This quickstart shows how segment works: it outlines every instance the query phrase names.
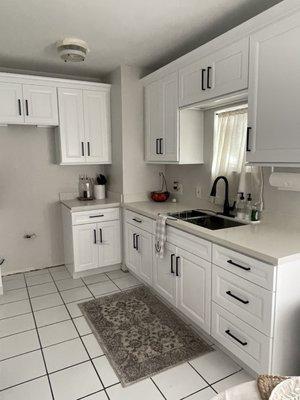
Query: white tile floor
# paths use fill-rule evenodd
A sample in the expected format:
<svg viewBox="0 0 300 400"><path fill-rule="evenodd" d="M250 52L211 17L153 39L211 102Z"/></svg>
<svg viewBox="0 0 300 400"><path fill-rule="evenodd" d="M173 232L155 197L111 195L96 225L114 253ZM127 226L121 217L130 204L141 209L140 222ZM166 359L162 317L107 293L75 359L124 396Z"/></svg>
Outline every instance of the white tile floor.
<svg viewBox="0 0 300 400"><path fill-rule="evenodd" d="M52 268L4 277L4 295L0 297L0 400L19 400L23 399L42 400L164 400L209 400L217 393L237 384L254 379L220 350L212 352L158 374L133 385L123 388L85 320L77 304L106 294L130 288L139 284L138 280L131 275L118 270L104 274L98 274L81 279L72 279L65 266Z"/></svg>

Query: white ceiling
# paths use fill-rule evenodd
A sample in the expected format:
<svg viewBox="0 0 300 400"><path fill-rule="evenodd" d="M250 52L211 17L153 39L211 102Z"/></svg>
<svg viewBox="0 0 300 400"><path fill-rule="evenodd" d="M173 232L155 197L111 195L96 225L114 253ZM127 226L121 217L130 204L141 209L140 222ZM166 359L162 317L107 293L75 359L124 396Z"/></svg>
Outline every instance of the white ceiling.
<svg viewBox="0 0 300 400"><path fill-rule="evenodd" d="M57 74L69 74L88 77L100 77L122 64L134 65L153 70L180 56L279 2L281 0L0 0L0 67L24 69ZM58 57L54 43L65 36L74 36L87 41L91 51L84 63L74 64L65 64Z"/></svg>

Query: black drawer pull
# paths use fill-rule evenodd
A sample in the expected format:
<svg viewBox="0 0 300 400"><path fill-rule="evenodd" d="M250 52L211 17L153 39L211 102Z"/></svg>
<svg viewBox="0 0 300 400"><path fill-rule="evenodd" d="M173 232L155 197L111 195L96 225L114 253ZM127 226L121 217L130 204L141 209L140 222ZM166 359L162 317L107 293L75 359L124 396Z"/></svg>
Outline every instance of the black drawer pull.
<svg viewBox="0 0 300 400"><path fill-rule="evenodd" d="M205 71L206 71L205 69L201 69L201 88L204 92L206 90L204 86L205 78Z"/></svg>
<svg viewBox="0 0 300 400"><path fill-rule="evenodd" d="M88 217L90 218L96 218L105 216L102 214L98 214L100 215L92 215Z"/></svg>
<svg viewBox="0 0 300 400"><path fill-rule="evenodd" d="M158 148L159 144L159 140L157 137L156 142L156 153L158 156L159 152L159 146Z"/></svg>
<svg viewBox="0 0 300 400"><path fill-rule="evenodd" d="M247 131L246 142L246 151L249 152L251 151L250 144L250 133L251 127L247 127Z"/></svg>
<svg viewBox="0 0 300 400"><path fill-rule="evenodd" d="M94 228L93 232L94 230L94 244L98 243L97 242L96 234L96 230Z"/></svg>
<svg viewBox="0 0 300 400"><path fill-rule="evenodd" d="M134 232L133 237L133 248L136 249L136 235Z"/></svg>
<svg viewBox="0 0 300 400"><path fill-rule="evenodd" d="M163 141L163 138L160 138L159 141L159 154L162 155L163 155L162 145Z"/></svg>
<svg viewBox="0 0 300 400"><path fill-rule="evenodd" d="M174 274L174 260L175 254L171 254L171 273Z"/></svg>
<svg viewBox="0 0 300 400"><path fill-rule="evenodd" d="M236 266L246 271L250 271L252 269L249 267L245 267L236 263L235 262L231 260L227 260L227 264L228 263L232 265Z"/></svg>
<svg viewBox="0 0 300 400"><path fill-rule="evenodd" d="M210 72L212 68L213 67L207 67L207 88L210 89L212 88L210 82Z"/></svg>
<svg viewBox="0 0 300 400"><path fill-rule="evenodd" d="M90 142L87 142L88 154L88 156L92 155L90 153Z"/></svg>
<svg viewBox="0 0 300 400"><path fill-rule="evenodd" d="M28 104L28 100L25 100L26 116L27 115L28 117L29 113Z"/></svg>
<svg viewBox="0 0 300 400"><path fill-rule="evenodd" d="M142 220L135 218L132 219L132 220L138 223L142 223Z"/></svg>
<svg viewBox="0 0 300 400"><path fill-rule="evenodd" d="M103 243L102 231L101 227L99 230L100 236L100 243Z"/></svg>
<svg viewBox="0 0 300 400"><path fill-rule="evenodd" d="M84 142L81 142L81 144L82 156L86 155L84 153Z"/></svg>
<svg viewBox="0 0 300 400"><path fill-rule="evenodd" d="M239 339L232 334L229 329L224 332L231 337L243 346L245 346L249 343L245 342L244 342Z"/></svg>
<svg viewBox="0 0 300 400"><path fill-rule="evenodd" d="M19 114L21 117L22 114L21 105L21 101L22 100L18 99L18 108Z"/></svg>
<svg viewBox="0 0 300 400"><path fill-rule="evenodd" d="M136 250L139 251L139 235L136 234Z"/></svg>
<svg viewBox="0 0 300 400"><path fill-rule="evenodd" d="M230 296L244 304L249 304L249 301L248 300L244 300L240 298L232 293L230 292L232 291L227 291L226 294Z"/></svg>
<svg viewBox="0 0 300 400"><path fill-rule="evenodd" d="M180 276L179 273L179 262L180 258L178 255L176 258L176 276L179 277Z"/></svg>

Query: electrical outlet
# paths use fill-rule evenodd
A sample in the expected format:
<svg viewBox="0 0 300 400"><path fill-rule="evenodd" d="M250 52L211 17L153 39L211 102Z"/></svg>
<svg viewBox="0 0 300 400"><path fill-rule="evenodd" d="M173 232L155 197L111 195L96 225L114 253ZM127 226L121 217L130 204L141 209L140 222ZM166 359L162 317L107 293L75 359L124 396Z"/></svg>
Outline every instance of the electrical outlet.
<svg viewBox="0 0 300 400"><path fill-rule="evenodd" d="M197 198L201 198L202 196L202 187L199 185L197 185L195 189L195 193Z"/></svg>
<svg viewBox="0 0 300 400"><path fill-rule="evenodd" d="M183 194L183 185L179 180L178 178L173 178L172 181L172 189L173 193L182 194Z"/></svg>

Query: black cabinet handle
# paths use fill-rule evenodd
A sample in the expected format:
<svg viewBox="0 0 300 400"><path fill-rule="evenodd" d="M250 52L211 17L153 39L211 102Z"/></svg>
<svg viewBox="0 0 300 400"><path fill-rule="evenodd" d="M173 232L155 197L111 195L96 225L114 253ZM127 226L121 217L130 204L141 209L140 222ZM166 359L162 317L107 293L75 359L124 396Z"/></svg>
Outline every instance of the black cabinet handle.
<svg viewBox="0 0 300 400"><path fill-rule="evenodd" d="M84 156L84 142L81 142L81 144L82 156Z"/></svg>
<svg viewBox="0 0 300 400"><path fill-rule="evenodd" d="M243 346L245 346L249 343L245 342L244 342L239 339L231 333L229 329L224 332L231 337Z"/></svg>
<svg viewBox="0 0 300 400"><path fill-rule="evenodd" d="M139 235L136 235L136 250L139 251Z"/></svg>
<svg viewBox="0 0 300 400"><path fill-rule="evenodd" d="M101 227L99 230L100 236L100 243L103 243L102 231Z"/></svg>
<svg viewBox="0 0 300 400"><path fill-rule="evenodd" d="M251 127L247 127L247 131L246 144L246 151L249 152L251 151L250 144L250 135Z"/></svg>
<svg viewBox="0 0 300 400"><path fill-rule="evenodd" d="M176 258L176 276L179 277L180 276L179 273L179 262L180 258L178 255Z"/></svg>
<svg viewBox="0 0 300 400"><path fill-rule="evenodd" d="M94 244L96 244L97 240L96 235L96 231L94 228L93 232L94 230Z"/></svg>
<svg viewBox="0 0 300 400"><path fill-rule="evenodd" d="M210 84L210 72L212 69L212 67L207 67L207 88L210 89L212 88Z"/></svg>
<svg viewBox="0 0 300 400"><path fill-rule="evenodd" d="M205 71L206 71L205 69L201 69L201 88L204 92L206 90L204 85L205 79Z"/></svg>
<svg viewBox="0 0 300 400"><path fill-rule="evenodd" d="M164 138L160 138L159 141L159 154L162 155L163 153L162 147L163 139Z"/></svg>
<svg viewBox="0 0 300 400"><path fill-rule="evenodd" d="M90 156L90 142L87 142L87 146L88 156Z"/></svg>
<svg viewBox="0 0 300 400"><path fill-rule="evenodd" d="M21 117L22 114L21 105L21 101L22 100L18 99L18 108L19 114Z"/></svg>
<svg viewBox="0 0 300 400"><path fill-rule="evenodd" d="M157 137L156 142L156 153L158 156L159 152L159 140Z"/></svg>
<svg viewBox="0 0 300 400"><path fill-rule="evenodd" d="M134 232L133 237L133 248L136 249L136 235Z"/></svg>
<svg viewBox="0 0 300 400"><path fill-rule="evenodd" d="M28 100L25 100L26 116L27 115L28 117L29 113L28 104Z"/></svg>
<svg viewBox="0 0 300 400"><path fill-rule="evenodd" d="M100 215L90 215L89 218L95 218L101 217L105 216L102 214L98 214Z"/></svg>
<svg viewBox="0 0 300 400"><path fill-rule="evenodd" d="M227 264L228 263L235 266L240 268L246 271L250 271L252 269L249 267L245 267L236 263L235 262L231 260L227 260Z"/></svg>
<svg viewBox="0 0 300 400"><path fill-rule="evenodd" d="M244 304L249 304L249 301L248 300L244 300L240 298L232 293L230 292L232 291L227 291L226 294L230 296Z"/></svg>
<svg viewBox="0 0 300 400"><path fill-rule="evenodd" d="M139 223L142 223L142 220L136 219L138 218L133 218L132 220Z"/></svg>
<svg viewBox="0 0 300 400"><path fill-rule="evenodd" d="M1 258L0 261L0 265L2 265L4 263L5 259L3 258Z"/></svg>
<svg viewBox="0 0 300 400"><path fill-rule="evenodd" d="M171 254L171 273L174 274L174 260L175 254Z"/></svg>

